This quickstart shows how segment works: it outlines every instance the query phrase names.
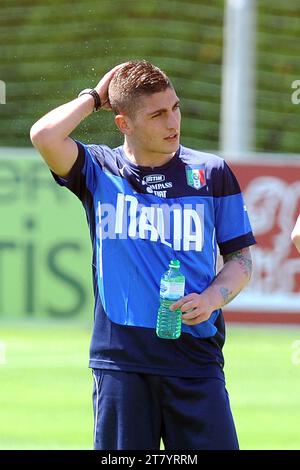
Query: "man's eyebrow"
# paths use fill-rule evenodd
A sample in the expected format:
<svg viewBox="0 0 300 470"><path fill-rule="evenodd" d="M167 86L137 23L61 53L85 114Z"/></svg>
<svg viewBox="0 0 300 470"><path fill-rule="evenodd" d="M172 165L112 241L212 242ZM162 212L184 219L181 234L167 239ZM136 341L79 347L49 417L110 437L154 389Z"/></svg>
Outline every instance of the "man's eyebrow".
<svg viewBox="0 0 300 470"><path fill-rule="evenodd" d="M162 112L166 112L167 110L166 108L162 108L157 110L150 112L152 113L148 113L148 116L150 116L154 114ZM180 100L177 100L173 106L172 109L179 104L180 104Z"/></svg>

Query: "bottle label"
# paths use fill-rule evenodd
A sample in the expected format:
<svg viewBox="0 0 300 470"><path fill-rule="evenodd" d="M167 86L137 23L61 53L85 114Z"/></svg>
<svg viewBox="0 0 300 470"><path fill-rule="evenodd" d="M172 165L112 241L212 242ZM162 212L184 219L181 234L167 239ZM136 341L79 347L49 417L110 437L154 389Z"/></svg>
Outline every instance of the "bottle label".
<svg viewBox="0 0 300 470"><path fill-rule="evenodd" d="M182 297L184 296L184 283L180 282L168 282L163 280L161 281L160 290L160 297L163 298L173 300L177 300Z"/></svg>

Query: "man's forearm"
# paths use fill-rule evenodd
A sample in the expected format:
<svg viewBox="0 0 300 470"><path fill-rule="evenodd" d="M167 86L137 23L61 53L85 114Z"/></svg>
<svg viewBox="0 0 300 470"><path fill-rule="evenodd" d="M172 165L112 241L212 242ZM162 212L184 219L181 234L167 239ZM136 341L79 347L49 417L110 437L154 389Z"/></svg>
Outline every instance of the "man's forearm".
<svg viewBox="0 0 300 470"><path fill-rule="evenodd" d="M32 127L30 133L30 137L33 144L42 156L47 164L58 176L67 177L77 158L78 154L78 149L76 144L73 139L68 136L75 130L83 119L92 113L95 104L93 96L89 94L83 94L83 95L49 112L35 123ZM116 72L124 64L119 64L104 75L96 86L95 89L99 96L103 108L107 110L111 110L108 94L108 88L113 76Z"/></svg>
<svg viewBox="0 0 300 470"><path fill-rule="evenodd" d="M231 255L224 256L224 265L210 286L206 289L205 294L209 297L211 305L215 305L215 309L223 307L235 298L247 284L250 279L252 271L252 261L249 247L246 248L230 254Z"/></svg>
<svg viewBox="0 0 300 470"><path fill-rule="evenodd" d="M209 319L213 311L221 308L228 303L243 289L250 279L251 275L252 267L250 248L245 248L224 257L224 266L209 287L200 294L196 293L190 293L174 303L170 307L171 310L181 309L182 315L182 322L190 326L198 324Z"/></svg>
<svg viewBox="0 0 300 470"><path fill-rule="evenodd" d="M93 112L94 100L91 95L86 94L60 106L49 112L36 122L32 128L32 132L37 136L39 135L45 137L51 138L51 140L63 140L73 132L84 118Z"/></svg>
<svg viewBox="0 0 300 470"><path fill-rule="evenodd" d="M38 139L45 140L40 138L49 136L57 141L62 141L71 134L85 117L92 113L94 106L94 99L90 94L85 94L78 98L77 98L59 107L48 113L35 123L31 130L31 137L33 141ZM96 86L95 89L99 96L102 104L102 108L107 109L111 109L108 97L108 88L113 75L125 64L119 64L104 75Z"/></svg>

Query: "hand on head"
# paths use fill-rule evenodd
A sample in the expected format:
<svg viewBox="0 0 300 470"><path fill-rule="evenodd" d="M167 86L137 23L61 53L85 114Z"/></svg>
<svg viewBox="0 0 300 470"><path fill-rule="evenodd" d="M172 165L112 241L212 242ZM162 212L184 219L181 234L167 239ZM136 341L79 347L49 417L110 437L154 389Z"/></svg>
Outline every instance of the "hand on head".
<svg viewBox="0 0 300 470"><path fill-rule="evenodd" d="M95 87L95 89L98 93L100 97L102 105L101 107L102 109L111 110L111 108L108 95L108 89L110 82L112 79L115 73L121 68L129 62L125 62L117 65L107 72L101 79Z"/></svg>

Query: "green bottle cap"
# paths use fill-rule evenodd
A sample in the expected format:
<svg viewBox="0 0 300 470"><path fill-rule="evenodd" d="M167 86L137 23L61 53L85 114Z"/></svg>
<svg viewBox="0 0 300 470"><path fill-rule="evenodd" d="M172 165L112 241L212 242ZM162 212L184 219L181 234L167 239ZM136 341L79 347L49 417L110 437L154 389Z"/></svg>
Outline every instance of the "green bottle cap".
<svg viewBox="0 0 300 470"><path fill-rule="evenodd" d="M173 260L172 259L169 265L169 267L174 268L175 268L179 269L180 267L180 261L176 259Z"/></svg>

